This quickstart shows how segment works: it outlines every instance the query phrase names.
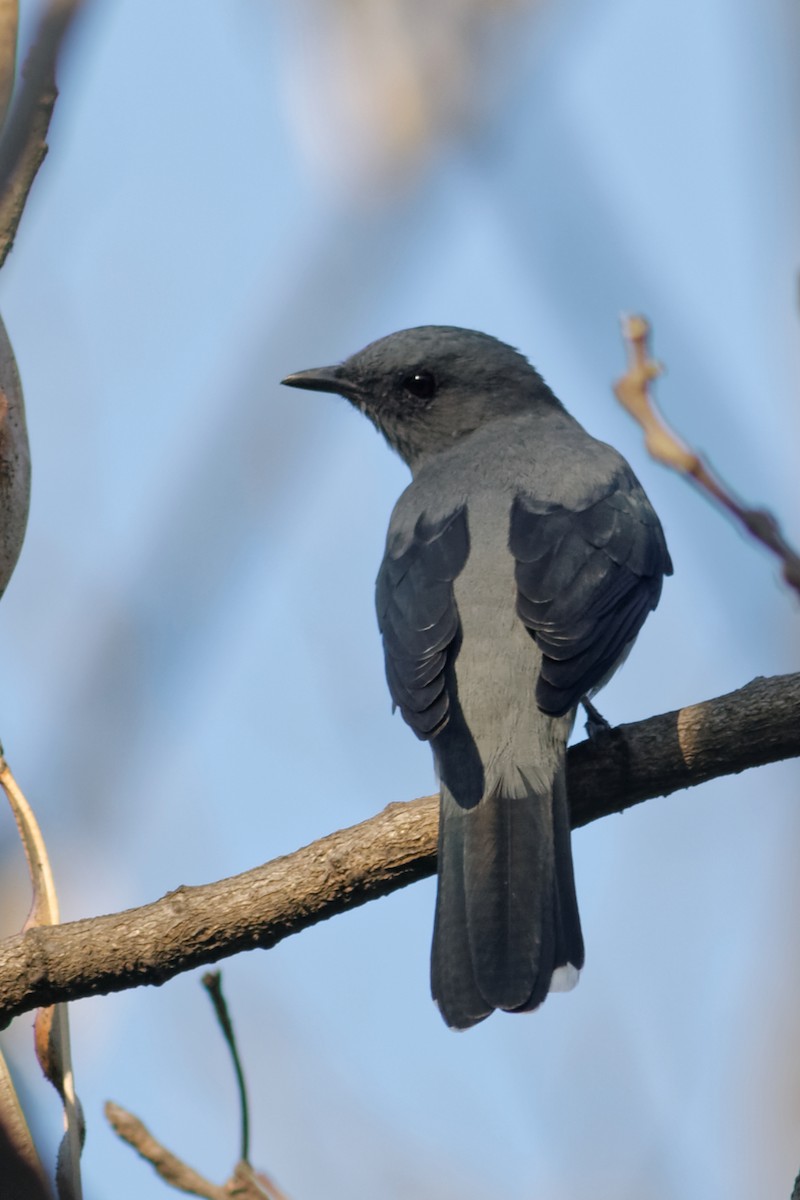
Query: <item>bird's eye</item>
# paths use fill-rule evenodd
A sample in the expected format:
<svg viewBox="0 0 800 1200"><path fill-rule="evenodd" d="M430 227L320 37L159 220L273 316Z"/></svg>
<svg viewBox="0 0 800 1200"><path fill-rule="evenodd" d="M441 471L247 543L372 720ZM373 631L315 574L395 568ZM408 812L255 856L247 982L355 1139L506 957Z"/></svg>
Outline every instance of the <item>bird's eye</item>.
<svg viewBox="0 0 800 1200"><path fill-rule="evenodd" d="M418 371L405 376L403 380L403 386L405 390L418 399L430 399L434 394L436 390L436 382L433 375L427 371Z"/></svg>

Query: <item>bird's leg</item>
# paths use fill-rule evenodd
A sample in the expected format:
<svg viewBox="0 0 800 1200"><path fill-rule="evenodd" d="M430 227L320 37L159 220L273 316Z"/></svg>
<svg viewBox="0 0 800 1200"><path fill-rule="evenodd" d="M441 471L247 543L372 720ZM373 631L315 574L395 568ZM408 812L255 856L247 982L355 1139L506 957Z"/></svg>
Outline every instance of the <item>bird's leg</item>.
<svg viewBox="0 0 800 1200"><path fill-rule="evenodd" d="M587 696L583 696L580 702L584 708L587 716L585 727L589 739L592 740L602 733L610 731L611 727L610 723L602 715Z"/></svg>

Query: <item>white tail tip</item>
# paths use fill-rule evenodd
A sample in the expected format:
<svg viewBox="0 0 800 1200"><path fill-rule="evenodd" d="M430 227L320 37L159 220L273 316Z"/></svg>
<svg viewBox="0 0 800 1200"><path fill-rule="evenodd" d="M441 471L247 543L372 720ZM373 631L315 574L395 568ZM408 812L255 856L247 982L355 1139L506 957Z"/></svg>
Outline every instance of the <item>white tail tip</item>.
<svg viewBox="0 0 800 1200"><path fill-rule="evenodd" d="M572 990L577 984L580 976L579 970L572 963L567 963L566 965L557 967L553 973L550 985L550 992L564 992Z"/></svg>

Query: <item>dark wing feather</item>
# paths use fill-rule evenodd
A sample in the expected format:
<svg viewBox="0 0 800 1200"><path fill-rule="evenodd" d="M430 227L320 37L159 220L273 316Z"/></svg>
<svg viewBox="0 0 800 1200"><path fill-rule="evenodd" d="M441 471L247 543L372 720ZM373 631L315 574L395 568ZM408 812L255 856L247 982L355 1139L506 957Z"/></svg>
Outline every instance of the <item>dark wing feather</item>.
<svg viewBox="0 0 800 1200"><path fill-rule="evenodd" d="M445 668L448 655L459 633L459 620L453 592L453 581L463 568L469 552L469 542L466 507L462 506L436 523L427 521L424 514L417 520L411 538L391 538L376 582L376 605L384 649L387 680L394 703L419 738L430 739L442 730L448 719L449 700L445 686Z"/></svg>
<svg viewBox="0 0 800 1200"><path fill-rule="evenodd" d="M542 651L543 661L536 694L540 709L552 715L562 715L608 678L659 598L663 575L673 572L660 523L633 474L620 469L604 492L577 511L519 494L512 505L508 546L516 560L517 612Z"/></svg>

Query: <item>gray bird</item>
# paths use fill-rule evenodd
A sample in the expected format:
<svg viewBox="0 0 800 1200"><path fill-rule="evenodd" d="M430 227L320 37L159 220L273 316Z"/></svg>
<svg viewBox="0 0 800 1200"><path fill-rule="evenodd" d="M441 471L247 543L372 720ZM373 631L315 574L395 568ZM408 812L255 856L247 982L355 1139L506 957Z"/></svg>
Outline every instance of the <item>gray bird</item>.
<svg viewBox="0 0 800 1200"><path fill-rule="evenodd" d="M585 957L574 884L565 767L566 746L578 703L601 687L623 660L672 569L660 523L631 469L618 452L584 432L521 353L485 334L453 327L426 326L395 333L366 347L339 365L292 374L282 381L289 386L342 394L370 419L412 470L412 481L395 504L375 591L390 695L417 736L431 743L441 791L437 897L431 968L432 994L448 1026L467 1029L496 1010L531 1011L552 991L573 987Z"/></svg>

